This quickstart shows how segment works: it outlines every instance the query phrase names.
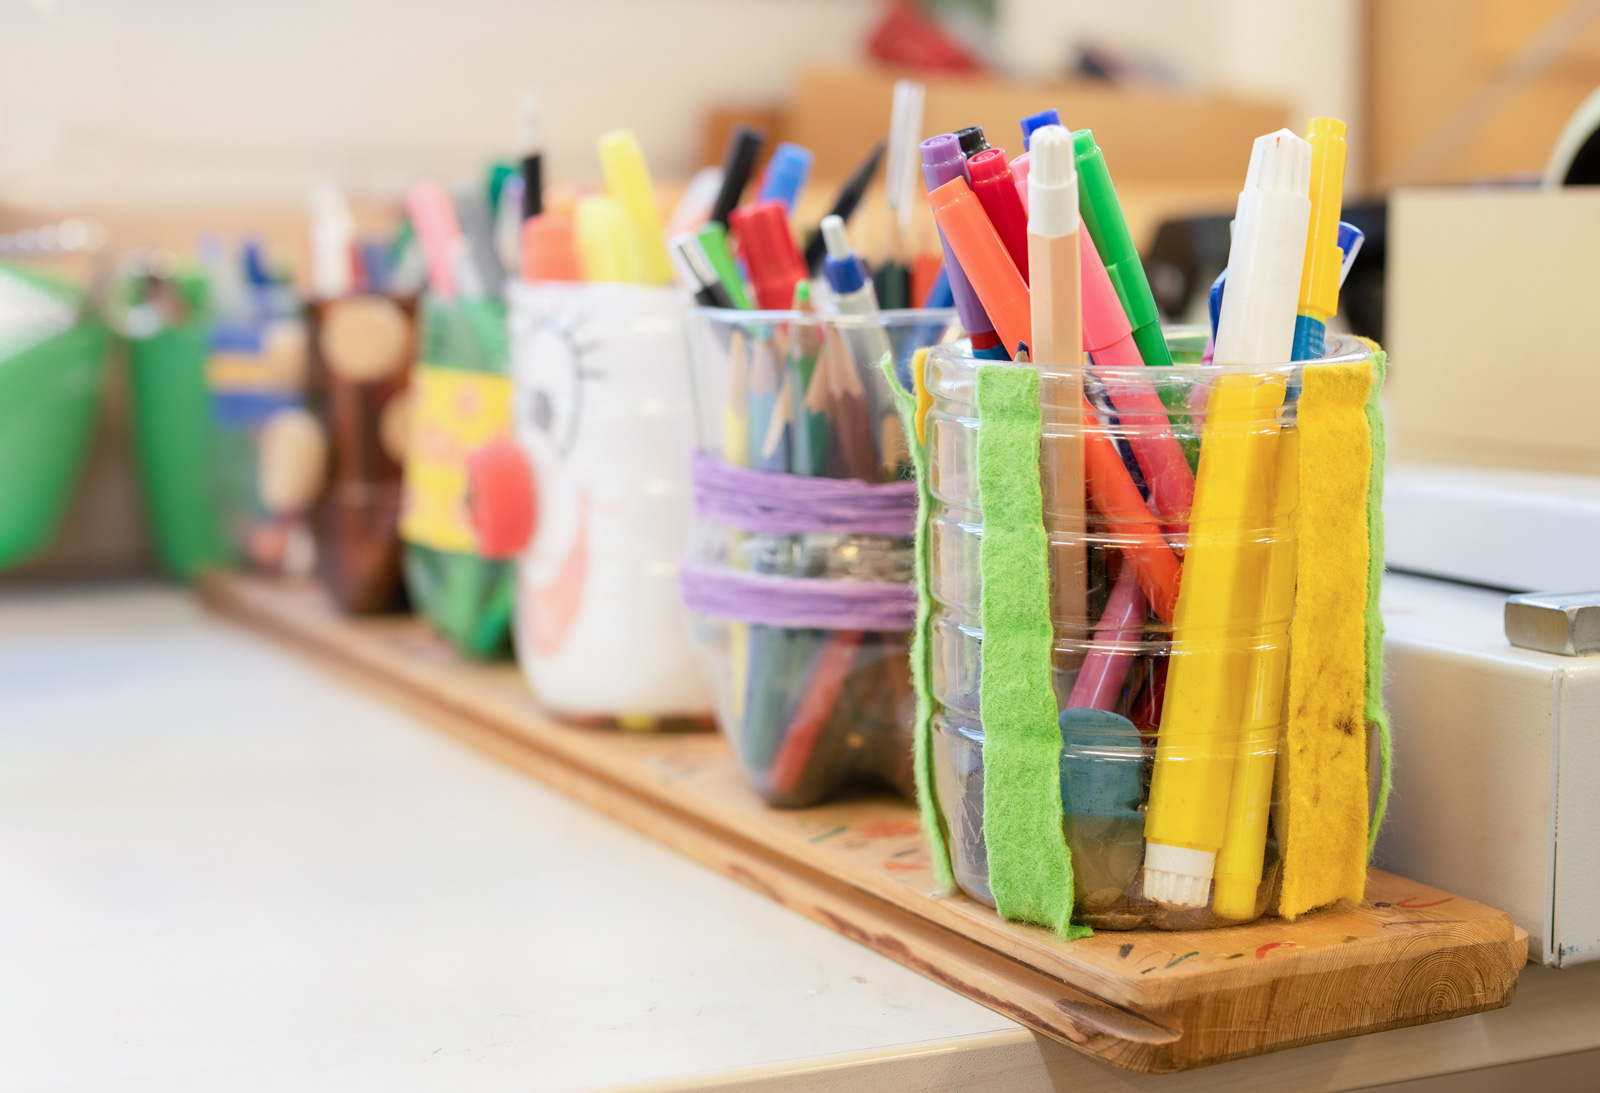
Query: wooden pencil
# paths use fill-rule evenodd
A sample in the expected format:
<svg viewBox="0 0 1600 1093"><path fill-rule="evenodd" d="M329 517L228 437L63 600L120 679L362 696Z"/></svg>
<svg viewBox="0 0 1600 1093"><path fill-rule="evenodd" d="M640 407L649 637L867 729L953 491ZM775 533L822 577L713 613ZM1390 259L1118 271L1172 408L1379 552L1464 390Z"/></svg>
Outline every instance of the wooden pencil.
<svg viewBox="0 0 1600 1093"><path fill-rule="evenodd" d="M843 339L836 334L825 339L818 368L825 369L830 387L835 445L840 455L845 476L872 483L880 481L879 460L865 388Z"/></svg>

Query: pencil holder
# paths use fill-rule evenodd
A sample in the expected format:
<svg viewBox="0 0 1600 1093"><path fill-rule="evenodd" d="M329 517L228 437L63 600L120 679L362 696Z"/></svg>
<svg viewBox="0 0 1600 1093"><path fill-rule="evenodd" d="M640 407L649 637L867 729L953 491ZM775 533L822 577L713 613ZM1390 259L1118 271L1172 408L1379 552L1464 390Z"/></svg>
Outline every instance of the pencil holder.
<svg viewBox="0 0 1600 1093"><path fill-rule="evenodd" d="M1009 917L1043 923L1070 937L1084 927L1190 929L1244 922L1268 912L1291 916L1363 893L1369 825L1368 727L1387 733L1378 687L1376 608L1382 549L1374 550L1382 472L1381 353L1352 338L1331 339L1329 358L1277 365L1201 366L1204 330L1168 330L1172 368L1026 367L975 359L964 343L934 349L924 374L932 402L925 418L923 544L919 751L924 818L942 877Z"/></svg>
<svg viewBox="0 0 1600 1093"><path fill-rule="evenodd" d="M234 561L209 480L213 442L213 414L206 373L211 290L205 275L187 271L168 277L151 269L149 258L136 253L126 260L130 268L111 295L111 326L127 339L129 395L142 515L158 562L168 578L189 581L206 569Z"/></svg>
<svg viewBox="0 0 1600 1093"><path fill-rule="evenodd" d="M606 282L512 284L510 303L516 437L531 466L536 509L531 539L519 557L515 629L517 659L543 705L569 719L598 720L636 729L709 721L711 701L677 592L678 561L687 542L689 481L684 455L693 433L685 319L693 301L682 290Z"/></svg>
<svg viewBox="0 0 1600 1093"><path fill-rule="evenodd" d="M209 329L206 379L211 401L210 443L207 464L211 497L233 555L249 567L266 573L309 575L315 560L309 521L310 507L322 488L326 444L306 409L308 368L306 328L292 301L258 299L247 313L214 319Z"/></svg>
<svg viewBox="0 0 1600 1093"><path fill-rule="evenodd" d="M417 363L412 374L400 520L401 537L405 542L403 569L407 593L415 610L463 654L483 660L506 654L515 583L515 565L508 559L486 556L480 544L481 527L472 503L468 468L476 453L511 436L511 397L504 303L490 298L439 298L427 295L422 299Z"/></svg>
<svg viewBox="0 0 1600 1093"><path fill-rule="evenodd" d="M920 349L956 334L953 311L900 311L848 316L698 309L691 321L698 438L693 465L695 527L682 572L682 590L710 671L717 718L752 787L770 803L791 808L817 803L858 777L872 778L912 795L911 729L914 706L907 657L914 604L912 541L917 492L895 394Z"/></svg>
<svg viewBox="0 0 1600 1093"><path fill-rule="evenodd" d="M83 296L67 287L8 266L0 266L0 437L0 570L50 547L67 509L88 451L99 403L107 340L106 324L85 312Z"/></svg>
<svg viewBox="0 0 1600 1093"><path fill-rule="evenodd" d="M411 368L416 352L416 299L358 295L314 302L306 311L310 338L310 401L326 434L329 450L327 483L312 517L319 579L340 608L355 614L399 609L406 602L401 573L402 547L398 528Z"/></svg>

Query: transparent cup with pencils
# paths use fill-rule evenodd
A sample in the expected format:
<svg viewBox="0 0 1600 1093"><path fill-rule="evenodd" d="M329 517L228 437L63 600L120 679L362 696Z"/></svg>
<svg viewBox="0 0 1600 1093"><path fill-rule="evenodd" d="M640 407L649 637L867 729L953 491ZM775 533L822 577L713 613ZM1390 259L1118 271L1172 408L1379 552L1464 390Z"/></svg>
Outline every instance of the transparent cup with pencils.
<svg viewBox="0 0 1600 1093"><path fill-rule="evenodd" d="M815 804L859 779L884 782L906 796L913 795L911 728L915 703L908 665L909 636L915 615L913 534L917 499L910 452L890 384L905 386L927 347L959 334L953 311L940 309L821 315L805 310L766 311L702 308L689 319L698 434L692 474L695 521L681 573L682 589L711 678L717 719L753 788L770 803L791 808Z"/></svg>
<svg viewBox="0 0 1600 1093"><path fill-rule="evenodd" d="M980 360L963 344L936 348L928 357L926 447L931 505L926 524L932 753L938 808L956 882L969 896L994 906L986 825L1013 798L985 754L987 721L1013 715L1020 673L1015 649L1031 640L1029 626L1048 617L1049 700L1058 721L1061 816L1073 879L1074 921L1098 928L1202 928L1250 921L1276 905L1286 804L1282 739L1289 723L1290 633L1308 577L1298 573L1302 435L1299 413L1307 380L1341 369L1358 376L1373 354L1357 340L1331 337L1325 359L1276 365L1201 366L1205 330L1167 330L1172 366L1155 368L1038 365L1036 435L1018 447L1038 468L1003 465L1013 425L985 407ZM1027 545L984 541L1015 518L993 475L1039 481L1032 521L1044 527ZM1040 619L1000 613L1000 582L1015 581L1029 551L1049 578L1034 600ZM1366 460L1365 440L1334 434L1317 455ZM1360 655L1360 630L1339 639L1341 655ZM1321 805L1306 803L1293 820L1314 826ZM986 605L986 580L996 583L996 596ZM985 665L991 643L998 662Z"/></svg>

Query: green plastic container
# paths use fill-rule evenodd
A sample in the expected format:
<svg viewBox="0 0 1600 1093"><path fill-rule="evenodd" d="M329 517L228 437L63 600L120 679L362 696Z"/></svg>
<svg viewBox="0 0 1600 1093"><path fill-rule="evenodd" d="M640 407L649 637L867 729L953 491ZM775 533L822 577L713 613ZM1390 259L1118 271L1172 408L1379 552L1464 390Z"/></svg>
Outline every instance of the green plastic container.
<svg viewBox="0 0 1600 1093"><path fill-rule="evenodd" d="M508 654L511 613L515 594L515 561L483 559L473 554L440 550L410 542L406 543L403 568L407 592L416 611L465 655L484 660ZM508 374L509 360L505 305L499 300L481 299L441 301L428 296L422 303L419 361L427 365L502 375Z"/></svg>
<svg viewBox="0 0 1600 1093"><path fill-rule="evenodd" d="M203 276L186 274L175 278L175 286L190 311L182 321L147 337L130 340L129 358L130 389L135 429L135 445L147 522L161 567L170 577L188 581L202 569L231 563L232 557L213 495L211 464L214 455L211 401L205 373L208 348L207 289Z"/></svg>
<svg viewBox="0 0 1600 1093"><path fill-rule="evenodd" d="M98 407L108 335L106 326L97 318L82 318L63 332L12 350L0 348L0 568L6 568L45 550L54 539L82 469ZM0 275L59 297L74 310L82 307L83 298L69 289L7 267L0 267Z"/></svg>

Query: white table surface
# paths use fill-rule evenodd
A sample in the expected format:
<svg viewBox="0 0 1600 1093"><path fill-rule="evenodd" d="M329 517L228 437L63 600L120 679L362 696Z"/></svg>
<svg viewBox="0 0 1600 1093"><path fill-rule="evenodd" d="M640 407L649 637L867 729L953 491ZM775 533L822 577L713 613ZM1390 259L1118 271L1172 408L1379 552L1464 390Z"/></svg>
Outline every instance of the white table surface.
<svg viewBox="0 0 1600 1093"><path fill-rule="evenodd" d="M537 1090L614 1088L1090 1090L1347 1089L1486 1066L1475 1078L1537 1080L1543 1090L1562 1088L1563 1074L1593 1074L1600 1042L1600 967L1563 972L1529 969L1511 1010L1293 1051L1168 1078L1133 1076L1067 1050L818 926L481 756L257 637L204 615L183 594L146 586L0 593L0 1090L405 1089ZM1459 1074L1439 1089L1480 1088Z"/></svg>

